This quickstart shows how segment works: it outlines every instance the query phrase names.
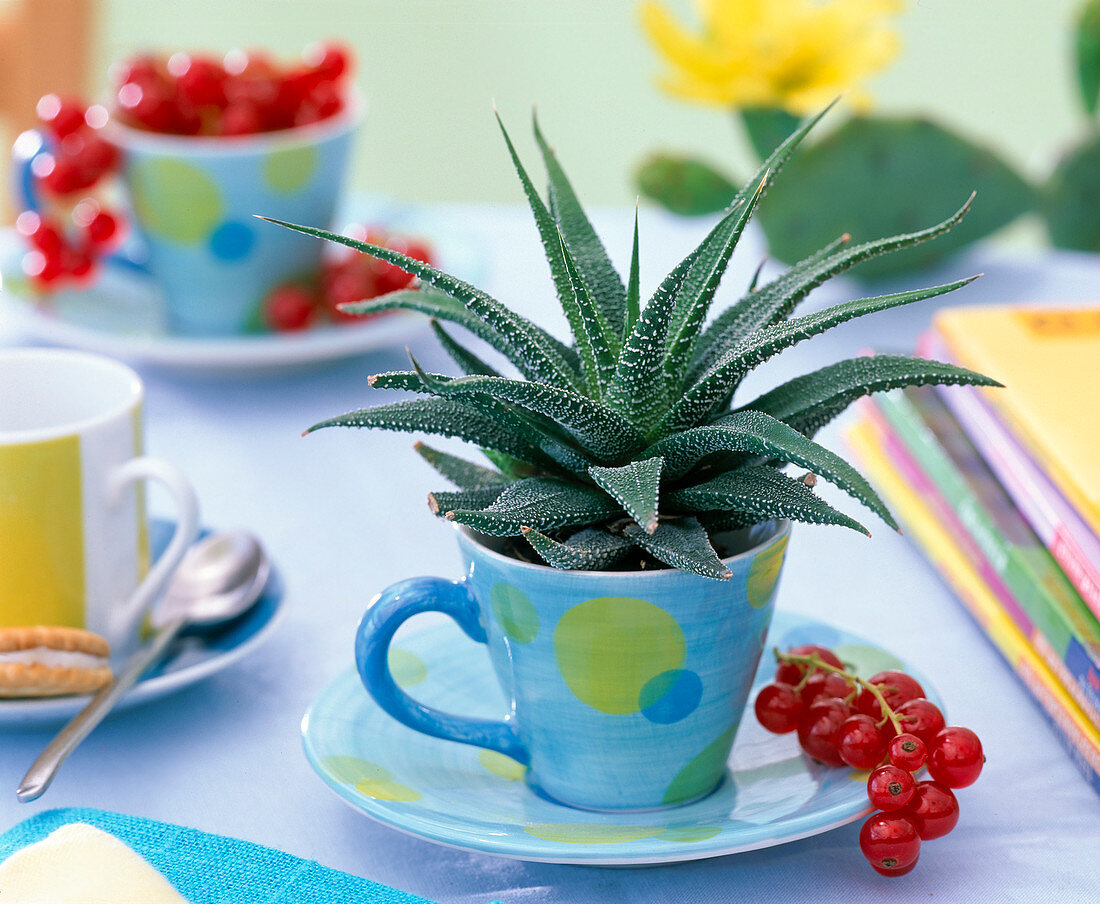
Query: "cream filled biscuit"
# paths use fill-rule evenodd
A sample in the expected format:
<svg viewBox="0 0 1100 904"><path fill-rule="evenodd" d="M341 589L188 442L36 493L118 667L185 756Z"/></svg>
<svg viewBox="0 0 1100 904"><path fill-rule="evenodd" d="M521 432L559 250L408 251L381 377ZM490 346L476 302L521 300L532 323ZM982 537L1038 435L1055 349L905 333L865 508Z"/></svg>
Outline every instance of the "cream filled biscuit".
<svg viewBox="0 0 1100 904"><path fill-rule="evenodd" d="M0 698L39 697L92 693L111 681L112 673L109 664L110 647L100 635L79 629L59 626L31 626L0 628Z"/></svg>

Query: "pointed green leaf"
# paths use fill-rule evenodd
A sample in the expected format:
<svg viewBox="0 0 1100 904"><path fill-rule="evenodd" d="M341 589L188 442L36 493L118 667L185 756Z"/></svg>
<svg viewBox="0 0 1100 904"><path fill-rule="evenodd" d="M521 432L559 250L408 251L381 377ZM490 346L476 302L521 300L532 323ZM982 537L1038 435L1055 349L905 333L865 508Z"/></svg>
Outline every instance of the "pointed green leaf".
<svg viewBox="0 0 1100 904"><path fill-rule="evenodd" d="M728 580L733 573L722 563L710 542L707 532L695 518L685 518L662 522L651 535L634 524L628 525L625 530L626 537L658 560L675 568L717 580Z"/></svg>
<svg viewBox="0 0 1100 904"><path fill-rule="evenodd" d="M659 457L651 457L646 459L634 461L622 467L608 468L593 466L589 469L589 474L598 485L618 501L639 526L648 533L653 533L658 527L658 497L663 460Z"/></svg>
<svg viewBox="0 0 1100 904"><path fill-rule="evenodd" d="M483 510L454 510L446 513L446 518L469 526L483 533L496 536L519 536L524 526L544 531L576 525L591 525L620 513L621 509L617 502L598 489L553 478L538 477L520 481L507 488L494 503Z"/></svg>
<svg viewBox="0 0 1100 904"><path fill-rule="evenodd" d="M623 342L625 343L640 315L640 282L638 208L636 203L635 210L634 227L629 279L626 293L625 312L623 331Z"/></svg>
<svg viewBox="0 0 1100 904"><path fill-rule="evenodd" d="M713 423L675 434L651 446L644 454L666 455L666 467L669 478L683 475L706 456L720 452L747 452L796 464L833 483L876 513L893 528L897 526L885 505L862 475L839 456L800 433L792 427L760 411L738 411Z"/></svg>
<svg viewBox="0 0 1100 904"><path fill-rule="evenodd" d="M633 544L621 537L602 530L584 529L572 535L564 542L559 542L532 528L522 527L523 535L535 551L549 564L558 569L591 571L604 569L617 563L633 548Z"/></svg>
<svg viewBox="0 0 1100 904"><path fill-rule="evenodd" d="M642 446L642 437L632 424L616 411L590 398L568 390L529 381L477 376L454 378L420 372L419 376L425 387L435 394L448 397L487 397L512 406L516 406L552 421L572 438L586 452L601 461L612 462Z"/></svg>
<svg viewBox="0 0 1100 904"><path fill-rule="evenodd" d="M970 209L974 197L973 193L955 214L932 227L912 233L893 236L848 247L849 236L842 236L828 247L809 256L763 287L749 294L721 314L707 327L694 352L689 374L694 377L710 366L724 353L755 331L784 319L814 288L861 262L886 253L915 246L944 234L960 222Z"/></svg>
<svg viewBox="0 0 1100 904"><path fill-rule="evenodd" d="M499 372L457 341L445 331L435 318L431 318L430 324L433 331L446 351L465 374L470 375L476 374L481 375L500 376Z"/></svg>
<svg viewBox="0 0 1100 904"><path fill-rule="evenodd" d="M590 287L594 299L605 320L616 336L623 335L625 293L621 278L611 262L603 245L587 217L562 167L539 127L537 117L533 117L534 134L549 176L550 194L555 218L585 284Z"/></svg>
<svg viewBox="0 0 1100 904"><path fill-rule="evenodd" d="M353 411L320 422L307 429L307 433L333 426L380 429L401 432L418 432L459 438L485 448L497 450L525 462L541 465L545 459L538 449L524 438L502 427L499 423L458 402L445 399L427 398L410 400Z"/></svg>
<svg viewBox="0 0 1100 904"><path fill-rule="evenodd" d="M454 455L430 447L419 441L412 448L440 474L459 488L467 490L476 490L501 486L509 482L505 475L496 470L481 466Z"/></svg>
<svg viewBox="0 0 1100 904"><path fill-rule="evenodd" d="M753 334L720 358L674 405L657 430L669 433L694 425L707 415L718 400L732 392L746 373L778 352L845 322L875 312L946 294L971 283L977 276L934 287L854 300L790 320L778 322Z"/></svg>
<svg viewBox="0 0 1100 904"><path fill-rule="evenodd" d="M644 430L656 422L667 408L666 388L662 376L663 361L671 317L677 296L694 260L690 254L662 282L648 303L623 345L613 380L608 390L607 401L618 409L632 422Z"/></svg>
<svg viewBox="0 0 1100 904"><path fill-rule="evenodd" d="M523 460L549 470L563 469L577 475L586 475L590 461L560 438L560 431L553 425L545 425L542 420L536 421L521 412L490 397L471 395L454 400L459 407L487 418L522 441L535 448L533 455L517 456ZM413 372L388 372L369 376L368 384L374 388L440 394L425 382L425 377L443 381L453 379L442 375L432 375Z"/></svg>
<svg viewBox="0 0 1100 904"><path fill-rule="evenodd" d="M677 300L670 333L671 337L664 361L666 391L670 397L681 388L691 354L715 294L728 265L730 258L764 191L769 179L769 173L765 171L752 194L746 199L738 199L730 213L704 241Z"/></svg>
<svg viewBox="0 0 1100 904"><path fill-rule="evenodd" d="M543 331L510 310L493 297L466 282L392 249L353 239L333 232L265 217L259 218L304 234L341 244L396 265L461 303L507 342L509 358L527 378L569 386L578 386L578 377L553 343L548 342Z"/></svg>
<svg viewBox="0 0 1100 904"><path fill-rule="evenodd" d="M428 494L428 502L430 510L433 514L444 516L447 512L457 509L480 509L491 505L508 486L503 483L499 485L459 491L436 491Z"/></svg>
<svg viewBox="0 0 1100 904"><path fill-rule="evenodd" d="M814 372L795 378L765 393L740 409L764 411L809 437L813 435L857 399L863 396L907 386L936 385L958 385L1001 386L997 381L957 366L925 359L905 356L874 355L840 361Z"/></svg>
<svg viewBox="0 0 1100 904"><path fill-rule="evenodd" d="M601 382L599 372L608 373L617 352L618 341L581 278L561 232L539 195L520 160L501 118L497 113L497 121L534 217L555 287L576 342L584 367L589 392L598 398Z"/></svg>
<svg viewBox="0 0 1100 904"><path fill-rule="evenodd" d="M765 465L753 465L726 472L703 484L678 490L665 496L665 502L687 512L724 512L729 511L752 514L759 520L786 518L799 521L845 526L869 535L868 531L858 522L833 508L821 499L803 482L786 476L775 468Z"/></svg>
<svg viewBox="0 0 1100 904"><path fill-rule="evenodd" d="M1100 98L1100 0L1087 0L1081 7L1077 17L1075 41L1079 94L1084 110L1090 115L1096 114Z"/></svg>
<svg viewBox="0 0 1100 904"><path fill-rule="evenodd" d="M484 448L480 450L490 462L498 468L509 481L513 481L535 476L539 476L538 469L527 463L496 450Z"/></svg>

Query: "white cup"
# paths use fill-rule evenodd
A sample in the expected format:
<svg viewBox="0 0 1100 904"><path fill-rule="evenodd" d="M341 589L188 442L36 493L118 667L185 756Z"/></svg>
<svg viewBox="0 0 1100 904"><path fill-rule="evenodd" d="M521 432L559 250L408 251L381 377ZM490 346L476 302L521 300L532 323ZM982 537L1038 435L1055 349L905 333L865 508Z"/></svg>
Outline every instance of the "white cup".
<svg viewBox="0 0 1100 904"><path fill-rule="evenodd" d="M0 349L0 626L63 625L88 629L104 636L119 653L136 645L144 618L198 532L198 505L192 486L177 468L162 460L142 456L142 423L143 385L135 371L111 359L88 353L56 349ZM150 569L148 520L141 481L151 478L163 484L175 498L178 509L176 530L163 554Z"/></svg>

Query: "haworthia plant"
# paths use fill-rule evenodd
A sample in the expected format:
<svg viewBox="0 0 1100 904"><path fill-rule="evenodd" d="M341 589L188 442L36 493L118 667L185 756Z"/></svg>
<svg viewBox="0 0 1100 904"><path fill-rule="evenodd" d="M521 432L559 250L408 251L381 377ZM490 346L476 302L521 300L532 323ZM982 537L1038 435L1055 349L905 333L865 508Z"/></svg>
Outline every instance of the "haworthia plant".
<svg viewBox="0 0 1100 904"><path fill-rule="evenodd" d="M731 576L714 544L716 533L777 518L866 529L816 495L811 480L798 480L782 472L789 463L834 484L894 527L893 518L869 484L852 466L811 437L859 396L906 385L949 384L999 385L987 377L947 364L891 355L845 360L790 381L745 404L735 404L738 387L748 372L785 348L851 319L955 290L969 281L855 300L801 317L791 315L812 288L861 261L920 243L949 230L968 209L924 230L848 247L843 236L765 285L756 284L704 326L731 254L753 210L818 116L796 128L733 199L717 224L657 287L646 305L640 304L637 217L628 277L620 278L585 214L551 146L536 125L536 139L549 175L549 199L543 200L500 125L539 231L556 291L574 337L565 344L486 293L397 251L300 225L279 223L300 232L336 241L401 267L419 278L423 288L344 306L345 311L364 314L392 308L412 309L466 329L495 348L519 373L513 377L480 359L435 322L436 334L461 371L460 376L426 373L414 360L412 370L374 375L371 386L417 392L420 398L350 412L313 426L368 427L457 437L481 448L492 468L417 443L421 456L458 489L429 494L432 512L484 534L519 538L552 567L584 571L623 567L623 561L659 563L721 581Z"/></svg>

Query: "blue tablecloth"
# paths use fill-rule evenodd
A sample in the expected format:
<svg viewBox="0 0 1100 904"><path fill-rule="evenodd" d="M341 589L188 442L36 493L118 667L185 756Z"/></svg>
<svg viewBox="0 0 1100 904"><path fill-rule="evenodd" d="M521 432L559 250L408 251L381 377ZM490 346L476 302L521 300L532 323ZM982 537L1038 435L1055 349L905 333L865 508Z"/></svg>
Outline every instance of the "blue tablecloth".
<svg viewBox="0 0 1100 904"><path fill-rule="evenodd" d="M798 528L780 591L780 607L826 619L890 647L931 676L948 704L952 721L977 730L989 757L981 781L960 793L962 819L951 837L927 844L917 869L906 878L888 881L869 870L857 847L858 824L758 852L667 867L617 870L522 863L440 847L376 824L343 804L313 775L300 750L299 721L318 690L351 662L351 632L372 594L395 580L421 573L456 574L458 563L449 526L430 515L423 498L440 483L403 435L330 430L301 438L302 429L328 416L385 400L392 395L367 389L367 374L406 367L405 351L397 348L313 370L255 379L226 380L146 369L148 452L171 459L188 473L200 492L205 522L215 527L246 526L260 532L287 580L287 619L267 645L240 664L174 697L111 717L76 752L42 802L16 805L14 785L49 737L49 732L7 733L0 740L0 831L44 807L100 807L243 838L448 904L481 904L494 898L509 902L752 902L889 900L899 902L1100 901L1100 802L1076 771L1030 698L915 549L880 525L872 539L836 528ZM908 350L938 303L1061 302L1100 299L1100 263L1088 256L1024 253L986 246L938 271L898 282L907 288L984 270L987 277L953 296L867 318L800 345L754 376L745 393L864 349ZM564 326L527 212L512 207L448 207L433 212L448 229L464 229L486 250L490 291L560 332ZM698 239L706 225L642 211L642 284L651 287ZM596 223L620 264L629 258L632 211L603 211ZM718 298L735 297L761 257L760 239L751 232ZM449 368L429 335L411 342L426 369ZM811 295L810 307L863 291L845 282ZM152 491L151 508L164 514L168 504ZM829 430L823 440L839 450L838 432ZM26 341L9 331L0 342Z"/></svg>

